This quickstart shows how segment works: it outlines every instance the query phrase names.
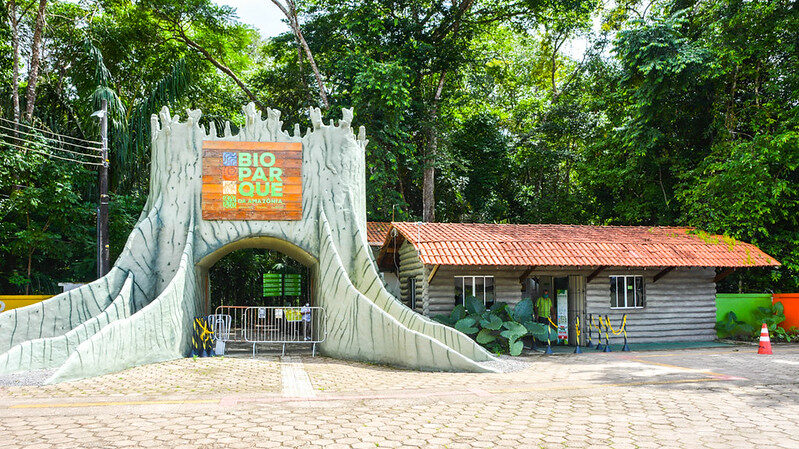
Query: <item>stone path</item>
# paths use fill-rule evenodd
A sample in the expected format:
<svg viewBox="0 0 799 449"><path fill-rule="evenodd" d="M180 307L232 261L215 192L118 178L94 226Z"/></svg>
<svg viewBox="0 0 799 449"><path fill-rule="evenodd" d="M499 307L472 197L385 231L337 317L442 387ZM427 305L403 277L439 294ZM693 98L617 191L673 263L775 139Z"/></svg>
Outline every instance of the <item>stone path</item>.
<svg viewBox="0 0 799 449"><path fill-rule="evenodd" d="M307 398L315 397L315 391L308 375L304 369L301 361L298 357L286 356L281 358L281 364L282 382L283 388L282 393L284 397Z"/></svg>
<svg viewBox="0 0 799 449"><path fill-rule="evenodd" d="M108 376L49 387L0 387L0 446L9 448L108 447L246 448L251 447L363 448L386 447L427 448L567 448L578 447L647 448L693 448L768 447L799 448L799 386L799 346L775 346L775 356L756 356L752 347L679 351L524 357L525 369L506 374L423 373L324 358L296 357L252 359L187 359L136 368Z"/></svg>

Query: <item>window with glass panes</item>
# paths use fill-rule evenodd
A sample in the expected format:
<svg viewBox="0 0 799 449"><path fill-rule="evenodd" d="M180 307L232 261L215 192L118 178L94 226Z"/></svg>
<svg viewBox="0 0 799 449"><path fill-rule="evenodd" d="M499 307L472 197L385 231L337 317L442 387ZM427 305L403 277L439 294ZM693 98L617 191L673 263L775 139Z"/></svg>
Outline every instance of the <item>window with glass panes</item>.
<svg viewBox="0 0 799 449"><path fill-rule="evenodd" d="M454 276L455 292L455 304L465 305L465 301L468 296L473 296L484 301L482 302L487 306L493 305L495 299L494 288L494 276Z"/></svg>
<svg viewBox="0 0 799 449"><path fill-rule="evenodd" d="M629 275L623 276L610 276L610 304L611 308L623 309L628 308L643 308L645 302L644 281L643 276Z"/></svg>
<svg viewBox="0 0 799 449"><path fill-rule="evenodd" d="M413 277L408 278L409 294L409 305L411 309L416 310L416 279L417 278Z"/></svg>

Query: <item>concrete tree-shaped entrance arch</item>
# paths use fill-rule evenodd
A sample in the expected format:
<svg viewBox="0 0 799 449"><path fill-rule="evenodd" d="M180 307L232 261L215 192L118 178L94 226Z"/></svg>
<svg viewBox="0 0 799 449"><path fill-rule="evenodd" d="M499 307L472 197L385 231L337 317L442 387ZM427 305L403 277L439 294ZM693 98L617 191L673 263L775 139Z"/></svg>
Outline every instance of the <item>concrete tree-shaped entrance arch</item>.
<svg viewBox="0 0 799 449"><path fill-rule="evenodd" d="M0 314L0 373L41 368L57 369L49 382L92 376L137 365L182 357L187 354L193 317L201 315L202 277L209 261L226 250L258 239L306 255L316 263L317 304L327 310L329 333L320 350L328 356L382 363L427 370L491 371L485 363L493 357L464 334L415 314L387 292L379 276L366 240L365 173L364 150L367 143L363 127L356 136L351 128L352 110L344 110L338 125L322 123L320 110L311 110L312 126L303 136L296 125L292 136L283 130L278 111L268 110L265 121L252 104L245 107L246 124L235 136L227 125L220 139L213 124L208 131L199 125L200 110L189 111L185 122L165 109L151 120L153 129L150 191L145 208L124 249L109 274L95 282L31 306ZM302 196L301 219L292 221L234 220L204 220L202 214L203 142L219 140L245 142L298 142L302 144Z"/></svg>

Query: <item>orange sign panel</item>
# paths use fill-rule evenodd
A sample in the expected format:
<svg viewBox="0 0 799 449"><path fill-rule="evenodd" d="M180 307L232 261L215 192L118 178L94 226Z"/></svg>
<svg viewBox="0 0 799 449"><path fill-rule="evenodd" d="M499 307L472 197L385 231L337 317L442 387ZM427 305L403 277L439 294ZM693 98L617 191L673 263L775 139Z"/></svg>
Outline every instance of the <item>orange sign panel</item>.
<svg viewBox="0 0 799 449"><path fill-rule="evenodd" d="M203 141L202 216L204 220L300 220L302 216L302 144L298 142L250 142L228 141Z"/></svg>

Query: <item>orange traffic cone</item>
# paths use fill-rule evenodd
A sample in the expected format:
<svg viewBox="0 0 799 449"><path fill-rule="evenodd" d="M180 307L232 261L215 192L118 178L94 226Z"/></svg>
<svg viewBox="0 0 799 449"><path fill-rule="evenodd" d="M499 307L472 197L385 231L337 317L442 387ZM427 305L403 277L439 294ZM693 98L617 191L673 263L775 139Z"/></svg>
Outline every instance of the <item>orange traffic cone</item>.
<svg viewBox="0 0 799 449"><path fill-rule="evenodd" d="M772 354L772 350L770 341L769 337L769 333L767 325L763 323L761 331L760 339L759 344L758 354Z"/></svg>

